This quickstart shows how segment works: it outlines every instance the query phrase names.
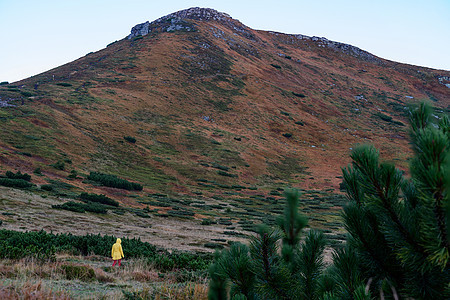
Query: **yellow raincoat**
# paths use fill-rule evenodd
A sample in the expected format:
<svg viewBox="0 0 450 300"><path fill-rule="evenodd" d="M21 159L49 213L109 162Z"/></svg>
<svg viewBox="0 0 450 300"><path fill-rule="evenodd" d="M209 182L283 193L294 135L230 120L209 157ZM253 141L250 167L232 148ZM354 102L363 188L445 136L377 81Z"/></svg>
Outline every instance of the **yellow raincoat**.
<svg viewBox="0 0 450 300"><path fill-rule="evenodd" d="M119 238L117 238L117 240L115 244L113 244L112 249L111 255L113 260L119 260L123 258L124 256L121 244L121 239Z"/></svg>

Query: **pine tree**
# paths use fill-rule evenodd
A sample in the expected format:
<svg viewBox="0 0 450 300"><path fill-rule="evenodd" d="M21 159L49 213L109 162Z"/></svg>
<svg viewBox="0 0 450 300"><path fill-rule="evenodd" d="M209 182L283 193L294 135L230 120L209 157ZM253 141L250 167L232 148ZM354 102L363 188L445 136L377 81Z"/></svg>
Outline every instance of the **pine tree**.
<svg viewBox="0 0 450 300"><path fill-rule="evenodd" d="M350 203L344 210L343 214L346 228L350 235L348 243L357 253L358 260L355 269L360 269L365 279L370 280L372 293L379 293L424 299L446 299L450 298L449 237L449 212L450 142L449 135L450 129L448 116L441 117L437 123L433 122L436 118L431 107L425 103L411 110L410 115L412 145L415 155L410 164L411 179L405 178L402 172L389 163L380 162L379 153L373 146L364 145L354 149L351 155L352 165L343 169L344 183Z"/></svg>

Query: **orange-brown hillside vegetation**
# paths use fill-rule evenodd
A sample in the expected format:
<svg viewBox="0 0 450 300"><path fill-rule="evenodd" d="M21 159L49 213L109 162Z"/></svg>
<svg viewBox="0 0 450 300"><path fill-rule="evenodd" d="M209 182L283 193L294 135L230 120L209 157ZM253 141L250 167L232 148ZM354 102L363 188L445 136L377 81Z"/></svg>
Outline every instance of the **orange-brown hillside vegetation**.
<svg viewBox="0 0 450 300"><path fill-rule="evenodd" d="M254 30L224 14L210 9L194 8L172 14L150 23L137 25L129 36L108 46L104 49L52 70L12 84L0 86L1 107L0 112L0 171L16 170L31 173L39 167L43 176L33 176L33 183L45 184L52 180L67 182L81 190L107 194L126 205L137 205L132 198L126 198L115 189L96 186L83 179L91 171L99 171L142 183L146 193L154 193L213 196L224 193L224 186L256 187L263 194L280 187L292 186L307 189L339 190L341 168L349 163L349 150L359 143L371 143L380 149L382 156L405 170L410 156L406 110L408 104L428 99L438 109L448 112L450 107L449 71L436 70L388 61L352 46L334 42L321 38ZM72 171L80 176L68 180Z"/></svg>

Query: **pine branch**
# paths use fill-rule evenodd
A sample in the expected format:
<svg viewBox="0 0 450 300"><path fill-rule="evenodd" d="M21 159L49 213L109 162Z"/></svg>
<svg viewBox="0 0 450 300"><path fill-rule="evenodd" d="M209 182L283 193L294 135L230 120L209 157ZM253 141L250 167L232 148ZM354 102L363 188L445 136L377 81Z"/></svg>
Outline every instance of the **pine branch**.
<svg viewBox="0 0 450 300"><path fill-rule="evenodd" d="M411 235L409 231L404 227L398 216L392 206L390 202L385 196L381 187L377 183L375 186L379 198L383 204L383 208L385 208L388 213L390 218L394 223L401 234L405 239L415 250L415 251L421 253L424 257L425 255L425 250L421 245L417 243Z"/></svg>
<svg viewBox="0 0 450 300"><path fill-rule="evenodd" d="M324 233L310 230L307 235L303 244L301 250L298 254L296 261L298 265L298 270L301 287L301 292L305 299L312 299L310 300L318 299L317 291L319 276L323 267L323 253L326 243Z"/></svg>
<svg viewBox="0 0 450 300"><path fill-rule="evenodd" d="M421 128L417 133L413 144L416 157L412 162L411 167L412 173L416 179L421 189L428 198L433 199L432 204L435 225L439 233L440 245L444 247L446 254L441 254L439 249L434 250L433 260L437 261L440 264L448 265L450 249L449 233L447 230L447 218L444 206L444 201L446 190L445 176L448 175L448 163L450 159L450 141L448 135L448 118L443 118L439 125L446 127L434 128L436 127Z"/></svg>
<svg viewBox="0 0 450 300"><path fill-rule="evenodd" d="M236 243L231 246L230 250L224 250L221 256L216 263L219 267L220 273L222 276L227 278L234 284L233 289L237 291L245 296L250 300L254 282L254 274L251 272L249 250L247 246L240 243Z"/></svg>
<svg viewBox="0 0 450 300"><path fill-rule="evenodd" d="M373 146L361 146L352 152L351 157L357 170L363 174L366 181L365 187L368 193L374 195L380 200L382 205L380 208L384 209L388 213L390 221L392 220L400 234L404 237L408 244L412 246L415 251L419 253L424 257L426 252L424 248L414 239L410 233L404 226L400 220L391 203L390 199L398 196L398 192L392 195L389 195L393 188L397 192L401 182L401 177L397 176L392 176L398 171L388 165L379 165L378 160L378 153ZM380 182L381 179L384 183Z"/></svg>
<svg viewBox="0 0 450 300"><path fill-rule="evenodd" d="M446 248L448 253L450 250L450 241L449 241L447 232L446 215L443 206L444 196L442 192L443 188L443 184L441 181L441 185L438 191L433 195L435 200L435 206L434 210L438 224L439 229L441 237Z"/></svg>
<svg viewBox="0 0 450 300"><path fill-rule="evenodd" d="M257 283L256 287L263 299L269 299L273 298L282 299L291 299L291 290L293 286L288 269L282 264L280 258L277 253L277 242L280 238L279 232L269 232L266 230L262 229L260 234L256 237L252 239L250 249L251 256L253 260L253 271L256 276Z"/></svg>
<svg viewBox="0 0 450 300"><path fill-rule="evenodd" d="M379 270L375 275L387 277L386 276L391 277L399 283L402 281L401 276L398 274L400 270L395 270L396 266L389 254L384 251L380 254L378 250L385 249L384 247L389 247L386 242L383 235L380 234L378 228L378 220L375 218L370 218L367 211L362 208L350 205L344 208L344 217L346 230L350 233L355 240L362 244L364 251L368 253L371 259ZM363 220L372 220L369 224L363 224ZM367 229L371 229L372 233L375 237L367 233Z"/></svg>
<svg viewBox="0 0 450 300"><path fill-rule="evenodd" d="M210 266L209 271L210 277L211 279L209 284L208 299L211 300L227 300L227 278L223 275L217 262L221 259L221 252L215 252L215 262Z"/></svg>

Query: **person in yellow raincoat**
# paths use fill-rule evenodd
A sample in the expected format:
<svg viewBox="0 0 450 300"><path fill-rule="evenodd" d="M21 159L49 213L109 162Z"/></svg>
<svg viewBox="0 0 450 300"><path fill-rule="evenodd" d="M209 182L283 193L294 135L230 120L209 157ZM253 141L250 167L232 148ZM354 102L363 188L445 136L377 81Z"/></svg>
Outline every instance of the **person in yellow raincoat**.
<svg viewBox="0 0 450 300"><path fill-rule="evenodd" d="M125 257L124 256L121 244L121 239L119 238L117 238L116 242L112 247L112 253L111 251L112 258L114 261L113 265L112 266L114 267L118 261L119 268L121 265L121 259Z"/></svg>

